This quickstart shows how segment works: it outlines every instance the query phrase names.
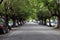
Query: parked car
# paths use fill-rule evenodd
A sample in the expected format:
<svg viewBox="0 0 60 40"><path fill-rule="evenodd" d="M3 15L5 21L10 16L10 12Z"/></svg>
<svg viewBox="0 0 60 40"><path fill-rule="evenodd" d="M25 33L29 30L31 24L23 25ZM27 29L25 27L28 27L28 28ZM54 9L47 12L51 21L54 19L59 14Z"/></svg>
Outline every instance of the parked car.
<svg viewBox="0 0 60 40"><path fill-rule="evenodd" d="M5 26L0 23L0 34L4 34L9 32L9 31L8 27L3 27Z"/></svg>
<svg viewBox="0 0 60 40"><path fill-rule="evenodd" d="M2 19L1 17L0 20L0 34L8 33L9 32L9 28L7 27L5 23Z"/></svg>
<svg viewBox="0 0 60 40"><path fill-rule="evenodd" d="M57 25L57 22L51 22L51 26L53 26ZM49 23L46 24L49 26Z"/></svg>
<svg viewBox="0 0 60 40"><path fill-rule="evenodd" d="M12 25L13 27L13 23L12 23L7 24L11 27Z"/></svg>

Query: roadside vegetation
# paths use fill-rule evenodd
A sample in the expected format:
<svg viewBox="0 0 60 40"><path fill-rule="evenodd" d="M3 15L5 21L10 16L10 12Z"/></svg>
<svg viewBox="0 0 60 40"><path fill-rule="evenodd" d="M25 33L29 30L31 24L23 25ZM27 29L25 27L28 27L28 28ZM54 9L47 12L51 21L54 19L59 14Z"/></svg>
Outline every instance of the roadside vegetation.
<svg viewBox="0 0 60 40"><path fill-rule="evenodd" d="M40 21L38 22L40 24L46 25L47 23L49 23L49 26L52 26L51 22L52 23L51 20L54 21L55 24L58 24L56 25L56 28L60 28L60 1L59 0L2 0L0 1L0 18L4 19L5 22L4 22L7 28L8 27L10 29L12 28L10 26L15 27L15 26L20 26L26 23L26 20L32 19L32 20ZM9 24L9 23L11 23ZM12 24L14 24L12 25ZM10 25L10 26L9 26Z"/></svg>

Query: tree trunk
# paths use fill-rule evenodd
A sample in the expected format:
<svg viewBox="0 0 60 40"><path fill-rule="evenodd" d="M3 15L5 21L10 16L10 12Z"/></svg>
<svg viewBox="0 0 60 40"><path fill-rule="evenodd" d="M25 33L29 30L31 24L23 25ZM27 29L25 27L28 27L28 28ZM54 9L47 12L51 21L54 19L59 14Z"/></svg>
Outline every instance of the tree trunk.
<svg viewBox="0 0 60 40"><path fill-rule="evenodd" d="M8 24L8 14L7 16L6 14L5 19L6 26L10 26Z"/></svg>
<svg viewBox="0 0 60 40"><path fill-rule="evenodd" d="M60 28L60 17L56 17L58 18L58 23L57 28Z"/></svg>
<svg viewBox="0 0 60 40"><path fill-rule="evenodd" d="M51 22L49 17L49 25L51 28Z"/></svg>
<svg viewBox="0 0 60 40"><path fill-rule="evenodd" d="M11 29L11 28L8 23L10 22L8 22L9 20L8 15L6 13L5 20L6 25L5 26L9 28L10 31Z"/></svg>
<svg viewBox="0 0 60 40"><path fill-rule="evenodd" d="M44 25L46 25L46 19L44 19Z"/></svg>
<svg viewBox="0 0 60 40"><path fill-rule="evenodd" d="M43 18L42 20L42 26L43 24Z"/></svg>
<svg viewBox="0 0 60 40"><path fill-rule="evenodd" d="M16 22L15 24L16 21L14 17L13 20L13 26L16 26Z"/></svg>

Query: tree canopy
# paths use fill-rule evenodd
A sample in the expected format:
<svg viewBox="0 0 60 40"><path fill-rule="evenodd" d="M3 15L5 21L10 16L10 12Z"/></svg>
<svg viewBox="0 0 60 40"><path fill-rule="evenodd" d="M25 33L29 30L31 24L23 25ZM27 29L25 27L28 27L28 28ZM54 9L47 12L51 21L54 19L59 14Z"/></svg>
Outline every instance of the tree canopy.
<svg viewBox="0 0 60 40"><path fill-rule="evenodd" d="M0 5L1 3L0 8L0 14L6 16L4 17L8 16L8 18L16 19L22 21L20 20L25 20L29 18L29 17L33 17L31 18L39 20L43 19L43 20L51 18L53 16L59 17L58 18L59 20L60 16L60 5L59 0L1 0ZM58 2L57 3L57 1L58 1ZM13 18L13 16L14 16L14 17Z"/></svg>

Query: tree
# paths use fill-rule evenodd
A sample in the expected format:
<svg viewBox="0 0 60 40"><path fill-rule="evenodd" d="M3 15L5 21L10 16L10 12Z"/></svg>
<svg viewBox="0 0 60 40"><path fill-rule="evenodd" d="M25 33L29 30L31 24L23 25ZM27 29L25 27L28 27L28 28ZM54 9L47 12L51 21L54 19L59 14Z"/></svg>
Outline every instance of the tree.
<svg viewBox="0 0 60 40"><path fill-rule="evenodd" d="M0 0L0 5L3 1L4 0Z"/></svg>

